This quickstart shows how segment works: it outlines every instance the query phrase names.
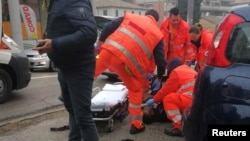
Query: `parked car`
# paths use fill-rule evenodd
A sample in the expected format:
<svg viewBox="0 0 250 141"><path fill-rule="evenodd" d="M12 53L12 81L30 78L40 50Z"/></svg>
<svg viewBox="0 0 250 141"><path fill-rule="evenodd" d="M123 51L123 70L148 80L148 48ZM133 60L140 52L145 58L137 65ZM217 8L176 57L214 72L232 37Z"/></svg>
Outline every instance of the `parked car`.
<svg viewBox="0 0 250 141"><path fill-rule="evenodd" d="M229 128L235 131L234 124L239 126L244 125L250 125L250 51L250 5L249 4L232 7L228 14L224 18L218 26L215 32L212 46L209 52L207 63L204 69L199 72L198 74L193 96L193 105L183 113L183 123L182 128L185 140L188 141L207 141L211 134L211 127L217 126L220 127L225 126L224 130L229 131Z"/></svg>
<svg viewBox="0 0 250 141"><path fill-rule="evenodd" d="M100 34L106 23L107 23L116 18L117 17L107 16L95 16L95 18L98 28L98 38ZM107 76L109 78L113 79L117 79L118 77L118 76L115 72L111 72L109 69L107 69L101 74Z"/></svg>
<svg viewBox="0 0 250 141"><path fill-rule="evenodd" d="M32 71L35 69L41 69L48 70L54 72L58 71L58 68L54 65L53 61L50 60L46 53L41 55L37 52L39 51L35 51L30 48L31 49L25 49L23 52L28 58L29 59L30 69Z"/></svg>
<svg viewBox="0 0 250 141"><path fill-rule="evenodd" d="M31 49L25 49L24 52L29 59L30 65L30 70L33 71L35 69L43 69L51 71L58 71L58 69L54 64L48 57L47 54L39 55L39 53L38 52ZM98 28L98 38L100 34L106 23L111 21L112 20L116 18L117 17L107 16L95 16L95 18ZM101 74L105 75L110 78L114 79L118 78L118 75L116 73L112 72L107 69Z"/></svg>

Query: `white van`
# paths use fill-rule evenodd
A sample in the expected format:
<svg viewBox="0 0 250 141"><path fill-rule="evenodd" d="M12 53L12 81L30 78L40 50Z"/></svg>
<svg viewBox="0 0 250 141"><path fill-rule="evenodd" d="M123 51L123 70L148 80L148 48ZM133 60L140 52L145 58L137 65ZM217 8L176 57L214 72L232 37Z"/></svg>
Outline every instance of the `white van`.
<svg viewBox="0 0 250 141"><path fill-rule="evenodd" d="M2 28L0 28L0 33L1 37L0 44L0 103L3 103L7 101L9 97L12 90L16 90L21 89L27 87L30 81L31 77L31 73L29 69L29 64L28 59L22 52L18 47L18 45L11 38L6 35L2 33ZM0 9L0 27L2 27L2 12ZM1 5L1 0L0 1L0 7Z"/></svg>

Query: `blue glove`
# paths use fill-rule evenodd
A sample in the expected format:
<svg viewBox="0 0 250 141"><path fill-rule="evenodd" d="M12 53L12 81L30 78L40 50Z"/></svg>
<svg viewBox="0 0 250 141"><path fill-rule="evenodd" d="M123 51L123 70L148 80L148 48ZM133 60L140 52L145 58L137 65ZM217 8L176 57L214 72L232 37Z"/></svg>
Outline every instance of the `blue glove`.
<svg viewBox="0 0 250 141"><path fill-rule="evenodd" d="M154 99L151 98L147 100L143 105L144 106L150 106L154 104Z"/></svg>
<svg viewBox="0 0 250 141"><path fill-rule="evenodd" d="M154 81L153 81L151 90L154 91L158 91L161 87L161 81L160 80L156 78Z"/></svg>
<svg viewBox="0 0 250 141"><path fill-rule="evenodd" d="M153 76L153 74L152 73L148 73L146 77L146 80L151 80Z"/></svg>

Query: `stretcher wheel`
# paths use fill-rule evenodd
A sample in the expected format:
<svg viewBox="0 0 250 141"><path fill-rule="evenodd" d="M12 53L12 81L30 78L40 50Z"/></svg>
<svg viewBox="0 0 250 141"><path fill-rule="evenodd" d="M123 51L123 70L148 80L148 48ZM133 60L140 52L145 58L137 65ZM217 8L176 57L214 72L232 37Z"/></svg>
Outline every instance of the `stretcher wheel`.
<svg viewBox="0 0 250 141"><path fill-rule="evenodd" d="M114 129L114 119L110 119L108 122L108 126L106 127L106 131L109 133L113 131Z"/></svg>
<svg viewBox="0 0 250 141"><path fill-rule="evenodd" d="M109 133L113 131L115 129L113 127L107 126L106 129L107 132Z"/></svg>
<svg viewBox="0 0 250 141"><path fill-rule="evenodd" d="M108 121L108 126L107 124L106 131L108 132L112 132L114 129L114 120L112 119Z"/></svg>

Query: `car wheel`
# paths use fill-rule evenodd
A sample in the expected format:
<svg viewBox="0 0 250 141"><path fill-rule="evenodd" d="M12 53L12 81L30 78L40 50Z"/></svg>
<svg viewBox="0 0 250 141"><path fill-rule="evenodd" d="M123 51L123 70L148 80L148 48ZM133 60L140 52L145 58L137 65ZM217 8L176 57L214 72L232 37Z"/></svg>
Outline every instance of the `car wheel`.
<svg viewBox="0 0 250 141"><path fill-rule="evenodd" d="M181 127L182 133L184 137L185 138L186 138L185 129L186 131L189 125L190 127L188 120L191 108L192 107L189 107L185 108L182 114L182 122Z"/></svg>
<svg viewBox="0 0 250 141"><path fill-rule="evenodd" d="M6 102L10 95L10 93L12 89L12 80L9 74L4 70L0 69L0 103L2 103Z"/></svg>
<svg viewBox="0 0 250 141"><path fill-rule="evenodd" d="M50 62L49 69L49 71L56 72L58 71L58 69L51 60Z"/></svg>

